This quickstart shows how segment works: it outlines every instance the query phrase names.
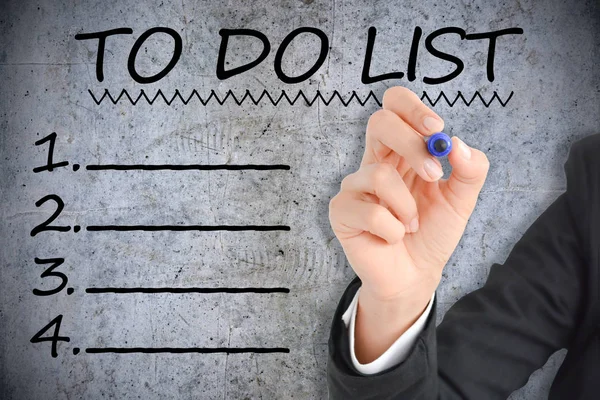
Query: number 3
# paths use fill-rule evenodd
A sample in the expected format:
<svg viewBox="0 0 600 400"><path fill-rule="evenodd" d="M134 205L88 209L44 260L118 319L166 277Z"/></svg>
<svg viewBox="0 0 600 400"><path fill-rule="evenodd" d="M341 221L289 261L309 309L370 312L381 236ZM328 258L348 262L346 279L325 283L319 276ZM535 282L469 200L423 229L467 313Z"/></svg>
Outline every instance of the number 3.
<svg viewBox="0 0 600 400"><path fill-rule="evenodd" d="M64 289L68 282L68 278L64 273L58 272L52 272L58 267L64 263L64 258L44 259L40 259L36 257L34 262L37 264L53 264L43 272L42 271L41 278L54 276L60 278L61 282L59 286L54 289L50 290L45 290L33 289L33 294L37 296L47 296L55 294L59 292Z"/></svg>

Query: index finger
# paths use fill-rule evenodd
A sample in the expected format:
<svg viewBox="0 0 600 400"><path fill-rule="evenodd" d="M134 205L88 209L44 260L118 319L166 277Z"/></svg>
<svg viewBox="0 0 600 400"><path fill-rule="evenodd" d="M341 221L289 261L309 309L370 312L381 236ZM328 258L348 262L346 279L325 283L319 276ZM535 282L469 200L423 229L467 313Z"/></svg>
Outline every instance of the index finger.
<svg viewBox="0 0 600 400"><path fill-rule="evenodd" d="M439 116L423 103L416 93L405 87L400 86L396 86L386 90L383 96L382 103L383 108L393 112L399 116L404 121L412 127L415 131L423 136L430 136L434 133L443 131L444 126L444 122Z"/></svg>

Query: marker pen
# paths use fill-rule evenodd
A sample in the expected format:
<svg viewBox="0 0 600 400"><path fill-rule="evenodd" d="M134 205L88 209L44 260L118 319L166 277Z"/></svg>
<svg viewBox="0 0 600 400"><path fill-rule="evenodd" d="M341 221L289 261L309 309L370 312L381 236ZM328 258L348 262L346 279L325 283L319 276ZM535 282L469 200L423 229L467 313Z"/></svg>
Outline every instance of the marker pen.
<svg viewBox="0 0 600 400"><path fill-rule="evenodd" d="M452 142L449 136L442 132L437 132L430 136L427 142L427 148L430 154L436 157L442 157L450 153L452 146Z"/></svg>

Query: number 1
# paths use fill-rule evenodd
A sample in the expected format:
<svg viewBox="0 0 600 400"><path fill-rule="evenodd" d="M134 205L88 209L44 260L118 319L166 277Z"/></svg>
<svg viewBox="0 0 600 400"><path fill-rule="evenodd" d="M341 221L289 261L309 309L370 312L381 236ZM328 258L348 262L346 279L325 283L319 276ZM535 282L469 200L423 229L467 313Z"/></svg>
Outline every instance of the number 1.
<svg viewBox="0 0 600 400"><path fill-rule="evenodd" d="M53 171L54 168L57 168L67 166L69 163L65 161L57 163L53 163L53 155L55 143L57 135L55 131L53 133L35 142L35 145L38 146L43 144L49 141L49 150L48 154L47 165L42 166L34 168L32 172L37 173L43 171Z"/></svg>

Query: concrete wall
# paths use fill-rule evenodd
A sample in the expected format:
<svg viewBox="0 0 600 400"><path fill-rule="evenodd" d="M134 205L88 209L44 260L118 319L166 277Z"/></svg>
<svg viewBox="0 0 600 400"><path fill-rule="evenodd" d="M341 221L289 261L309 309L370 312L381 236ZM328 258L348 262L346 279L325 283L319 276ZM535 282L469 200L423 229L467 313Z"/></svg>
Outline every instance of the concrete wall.
<svg viewBox="0 0 600 400"><path fill-rule="evenodd" d="M327 342L332 315L342 293L354 275L328 223L328 201L338 192L341 179L358 168L364 147L364 132L368 116L379 107L370 91L379 99L387 87L401 84L417 92L446 122L446 131L487 152L492 165L479 202L439 287L440 317L458 298L482 285L493 262L501 262L531 222L565 189L563 166L571 142L599 131L598 8L595 2L508 0L503 2L430 0L409 2L313 1L49 1L29 2L9 0L0 5L0 134L2 222L0 226L0 397L8 399L78 398L326 399ZM273 68L278 47L289 33L300 27L316 27L328 36L327 58L311 77L299 83L284 83ZM171 27L181 38L181 54L172 71L154 83L138 83L128 71L128 58L136 40L153 27ZM221 28L258 30L267 37L272 50L258 67L224 80L216 76ZM487 73L489 40L460 40L458 33L439 36L434 42L437 49L462 59L465 68L457 77L440 84L423 83L423 78L451 74L456 64L434 57L425 47L425 38L438 29L457 26L470 35L518 27L524 32L497 38L492 81ZM158 74L172 59L175 40L165 33L156 33L140 45L133 69L143 78ZM87 166L110 164L286 164L290 170L95 171ZM388 79L366 84L361 79L369 26L377 29L370 75L407 70L413 32L418 25L422 30L414 79ZM280 70L289 77L308 71L319 56L318 36L303 33L286 48ZM90 231L89 227L115 225L289 225L289 230L255 231ZM189 288L281 287L289 293L87 293L86 288L158 287ZM91 348L184 348L250 347L290 349L288 353L88 353ZM565 351L556 353L511 399L544 399ZM253 61L263 49L259 38L231 38L224 65L228 69ZM129 27L133 33L107 37L101 83L97 75L98 40L76 40L74 35ZM56 358L51 356L51 342L31 343L30 338L61 314L60 335L71 339L58 342ZM65 258L59 270L69 281L56 295L35 296L32 289L51 290L62 283L62 277L39 277L51 264L35 264L34 259ZM54 213L57 202L35 203L51 193L60 197L65 207L51 225L71 227L68 232L44 231L32 236L31 231ZM293 100L300 90L311 100L322 93L310 106L306 101L241 101L247 89L257 99L264 90L276 100L283 92ZM34 144L55 131L54 162L68 161L69 165L35 173L32 169L46 164L50 142ZM106 88L115 100L124 88L127 92L117 102L103 96ZM55 326L41 336L51 336Z"/></svg>

